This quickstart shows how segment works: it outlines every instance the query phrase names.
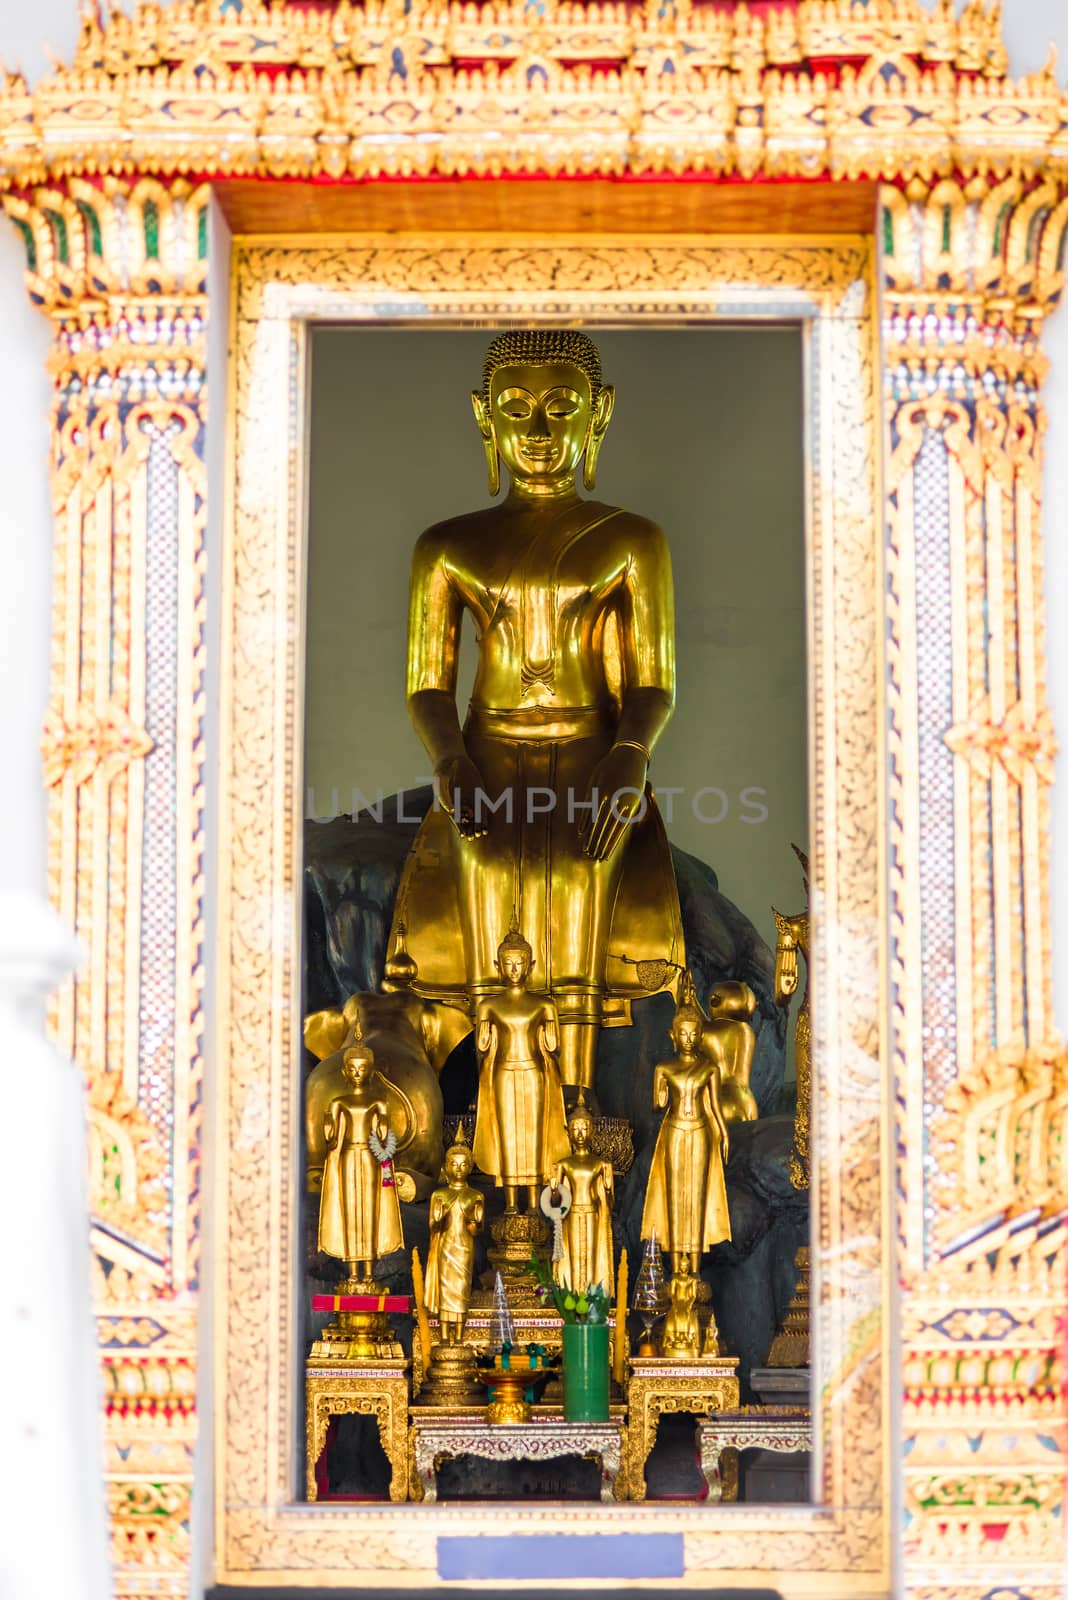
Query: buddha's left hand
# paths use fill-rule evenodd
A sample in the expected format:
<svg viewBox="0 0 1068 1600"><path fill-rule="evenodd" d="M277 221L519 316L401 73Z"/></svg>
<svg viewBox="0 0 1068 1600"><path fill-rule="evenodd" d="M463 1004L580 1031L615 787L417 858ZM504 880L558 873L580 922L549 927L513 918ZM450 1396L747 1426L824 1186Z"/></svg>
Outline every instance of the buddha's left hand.
<svg viewBox="0 0 1068 1600"><path fill-rule="evenodd" d="M643 815L646 807L645 791L648 763L642 751L632 744L620 744L612 747L594 769L585 799L589 802L596 793L599 802L594 810L586 812L581 837L585 853L594 860L607 860L619 844L631 822Z"/></svg>

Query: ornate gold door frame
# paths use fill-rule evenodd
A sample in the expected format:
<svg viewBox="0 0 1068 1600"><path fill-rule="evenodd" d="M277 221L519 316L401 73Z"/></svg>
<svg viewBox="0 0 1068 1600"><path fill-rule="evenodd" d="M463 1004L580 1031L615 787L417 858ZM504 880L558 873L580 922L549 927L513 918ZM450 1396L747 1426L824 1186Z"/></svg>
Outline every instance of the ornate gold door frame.
<svg viewBox="0 0 1068 1600"><path fill-rule="evenodd" d="M84 972L63 986L51 1027L86 1079L97 1317L117 1593L139 1599L188 1593L203 1215L199 1164L206 1059L202 999L207 961L221 965L227 998L218 1145L232 1144L227 1188L214 1191L231 1268L248 1298L232 1300L220 1329L220 1567L236 1580L269 1570L312 1583L323 1552L332 1582L358 1547L379 1581L411 1584L432 1571L435 1532L455 1527L455 1508L347 1512L292 1507L294 1214L285 1160L293 1141L299 649L292 637L266 640L300 589L298 352L303 318L702 315L767 309L807 318L813 374L844 358L859 270L799 235L876 224L884 423L875 433L871 384L822 382L809 413L822 471L812 481L812 614L825 618L811 652L817 891L826 895L817 1065L844 1094L844 1183L834 1126L816 1131L833 1161L817 1200L817 1259L828 1256L829 1225L857 1229L863 1314L826 1272L821 1284L821 1510L643 1511L640 1526L680 1530L691 1583L718 1561L781 1563L776 1581L820 1594L886 1590L883 1539L910 1600L1062 1599L1067 1068L1050 996L1048 787L1055 747L1044 687L1040 477L1044 319L1065 289L1068 103L1051 71L1009 79L996 8L930 10L909 0L801 0L760 13L649 2L644 8L514 7L507 29L429 0L386 14L360 5L331 7L208 0L134 11L87 3L75 62L31 87L15 72L0 81L0 191L27 250L27 288L54 327L52 458L56 510L52 698L44 754L50 796L50 897L88 952ZM228 859L232 859L227 945L206 949L205 670L214 670L205 596L222 580L206 561L205 395L210 381L212 430L226 417L219 364L207 373L209 186L216 184L242 228L443 228L453 231L415 259L396 234L369 257L367 243L262 252L276 264L245 296L263 339L242 345L238 377L290 386L288 419L272 411L274 456L252 437L250 458L289 509L249 482L266 566L232 572ZM900 1341L892 1353L899 1439L876 1430L879 1331L876 1237L862 1223L887 1190L898 1222L883 1233ZM507 256L513 280L481 271L472 227L585 227L547 294L557 243ZM885 1050L893 1125L874 1167L873 1063ZM779 243L708 244L712 231L779 229ZM881 474L885 515L860 516L858 498ZM888 1475L875 1477L873 1438L889 1453ZM833 659L837 636L861 691Z"/></svg>
<svg viewBox="0 0 1068 1600"><path fill-rule="evenodd" d="M887 1582L886 1404L886 1022L880 987L882 726L879 674L881 623L873 282L869 240L709 241L692 237L558 238L389 236L315 243L238 242L235 253L235 421L232 513L226 555L219 993L220 998L217 1211L217 1480L220 1578L247 1582L259 1573L328 1585L436 1582L440 1535L665 1530L683 1536L687 1586L765 1576L797 1593L821 1573L821 1593L881 1594ZM814 881L818 887L813 1005L816 1121L813 1198L816 1491L812 1508L513 1507L367 1508L343 1513L300 1504L298 1296L302 1292L298 1246L302 628L305 515L306 339L313 321L678 323L715 320L797 320L805 329L808 374L811 808Z"/></svg>

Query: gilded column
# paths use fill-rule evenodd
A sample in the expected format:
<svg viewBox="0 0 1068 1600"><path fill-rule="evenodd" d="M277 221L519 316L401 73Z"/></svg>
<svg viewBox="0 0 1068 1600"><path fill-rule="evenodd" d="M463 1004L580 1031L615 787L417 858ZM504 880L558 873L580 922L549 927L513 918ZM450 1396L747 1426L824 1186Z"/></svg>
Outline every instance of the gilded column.
<svg viewBox="0 0 1068 1600"><path fill-rule="evenodd" d="M58 991L51 1014L52 1037L82 1070L87 1092L94 1288L106 1407L106 1473L118 1594L186 1595L194 1439L202 1020L201 877L205 490L203 460L208 194L185 182L70 179L59 186L8 194L3 203L26 245L29 292L53 322L52 476L55 522L52 692L44 735L45 778L49 792L49 884L52 903L87 951L86 965Z"/></svg>
<svg viewBox="0 0 1068 1600"><path fill-rule="evenodd" d="M885 393L890 434L886 568L890 753L890 996L897 1131L898 1267L904 1371L904 1587L911 1596L988 1594L1000 1580L1033 1598L1060 1595L1062 1579L1059 1319L1065 1306L1063 1130L1068 1072L1051 1014L1048 796L1055 746L1045 688L1041 517L1041 323L1062 292L1067 207L1052 184L1010 178L887 190L881 214L885 291Z"/></svg>

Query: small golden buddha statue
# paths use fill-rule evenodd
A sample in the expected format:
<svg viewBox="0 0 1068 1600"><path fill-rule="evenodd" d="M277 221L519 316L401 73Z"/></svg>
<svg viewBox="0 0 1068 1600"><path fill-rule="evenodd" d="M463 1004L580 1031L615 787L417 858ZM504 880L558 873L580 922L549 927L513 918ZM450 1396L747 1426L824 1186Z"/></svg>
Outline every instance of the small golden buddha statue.
<svg viewBox="0 0 1068 1600"><path fill-rule="evenodd" d="M702 1033L702 1049L719 1065L720 1075L719 1089L721 1109L726 1122L758 1120L758 1107L750 1086L750 1075L756 1043L756 1034L749 1020L756 1010L757 998L752 989L742 981L725 981L717 985L708 996L708 1021Z"/></svg>
<svg viewBox="0 0 1068 1600"><path fill-rule="evenodd" d="M561 1224L562 1254L553 1264L553 1272L558 1282L583 1290L592 1284L601 1284L610 1297L614 1292L614 1259L611 1209L613 1198L613 1174L610 1162L592 1151L592 1119L581 1098L567 1121L572 1152L556 1163L550 1178L552 1189L558 1192L565 1181L570 1189L571 1205Z"/></svg>
<svg viewBox="0 0 1068 1600"><path fill-rule="evenodd" d="M615 399L592 340L573 329L541 329L503 333L489 346L481 389L472 397L488 465L490 494L498 494L502 459L512 480L503 503L433 526L418 541L412 567L407 692L410 715L432 763L440 803L424 819L399 892L422 993L441 999L469 995L476 1005L497 986L494 941L514 912L559 1016L561 1080L592 1090L597 1035L602 1021L629 1022L628 999L647 992L636 981L638 961L684 956L678 897L666 836L647 783L650 755L673 710L675 689L673 594L669 552L659 527L635 514L580 496L576 479L590 490ZM465 722L455 704L460 640L465 613L473 620L478 648L476 676Z"/></svg>
<svg viewBox="0 0 1068 1600"><path fill-rule="evenodd" d="M691 1273L673 1276L670 1283L670 1306L666 1316L661 1338L660 1354L665 1358L694 1360L698 1358L700 1347L700 1331L696 1303L699 1280Z"/></svg>
<svg viewBox="0 0 1068 1600"><path fill-rule="evenodd" d="M429 1210L429 1247L424 1296L427 1311L439 1319L442 1343L449 1345L461 1345L471 1292L474 1258L474 1239L483 1224L484 1198L467 1182L472 1169L472 1150L464 1143L455 1143L446 1153L444 1165L446 1184L432 1192Z"/></svg>
<svg viewBox="0 0 1068 1600"><path fill-rule="evenodd" d="M555 1054L558 1047L558 1023L553 1000L528 992L527 984L533 962L530 944L514 925L499 946L495 966L505 987L479 1001L476 1014L475 1042L480 1061L474 1152L478 1166L504 1188L507 1212L517 1212L520 1188L525 1190L529 1209L535 1210L546 1174L569 1151L562 1090Z"/></svg>
<svg viewBox="0 0 1068 1600"><path fill-rule="evenodd" d="M716 1243L731 1237L724 1170L728 1152L728 1129L720 1104L720 1073L718 1063L700 1050L704 1019L697 1008L686 1001L676 1009L671 1035L677 1054L655 1068L653 1079L654 1105L667 1108L654 1150L641 1222L641 1237L661 1239L670 1255L673 1278L695 1273L703 1253Z"/></svg>
<svg viewBox="0 0 1068 1600"><path fill-rule="evenodd" d="M343 1070L350 1090L333 1101L324 1118L324 1135L328 1146L320 1199L318 1249L345 1262L352 1287L371 1285L375 1260L404 1247L398 1194L392 1176L387 1102L372 1086L374 1055L366 1043L357 1039L345 1050Z"/></svg>

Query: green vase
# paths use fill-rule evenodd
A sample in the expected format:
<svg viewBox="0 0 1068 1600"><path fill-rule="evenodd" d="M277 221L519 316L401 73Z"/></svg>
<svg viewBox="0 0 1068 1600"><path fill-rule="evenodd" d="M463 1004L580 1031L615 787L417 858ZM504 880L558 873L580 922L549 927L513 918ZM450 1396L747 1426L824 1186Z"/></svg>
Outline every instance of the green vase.
<svg viewBox="0 0 1068 1600"><path fill-rule="evenodd" d="M609 1368L610 1330L607 1323L596 1324L577 1322L564 1324L563 1330L563 1368L564 1414L566 1421L609 1421Z"/></svg>

